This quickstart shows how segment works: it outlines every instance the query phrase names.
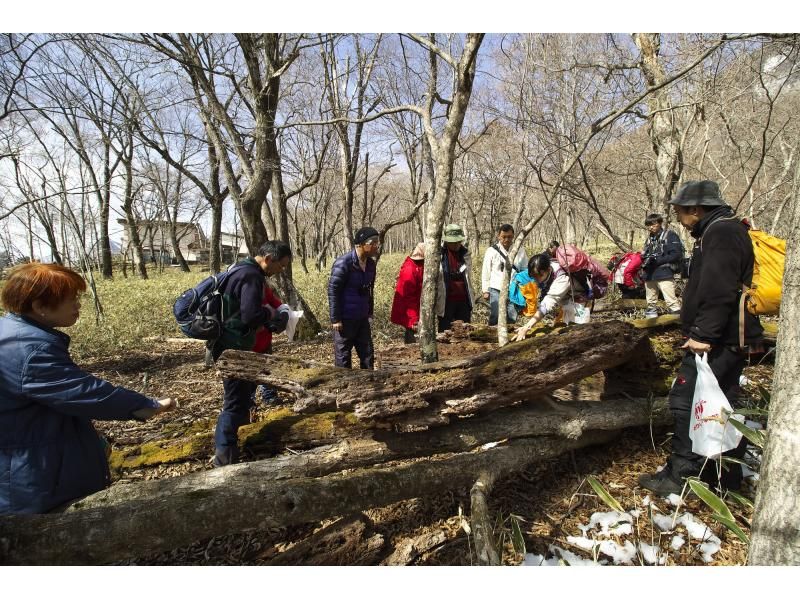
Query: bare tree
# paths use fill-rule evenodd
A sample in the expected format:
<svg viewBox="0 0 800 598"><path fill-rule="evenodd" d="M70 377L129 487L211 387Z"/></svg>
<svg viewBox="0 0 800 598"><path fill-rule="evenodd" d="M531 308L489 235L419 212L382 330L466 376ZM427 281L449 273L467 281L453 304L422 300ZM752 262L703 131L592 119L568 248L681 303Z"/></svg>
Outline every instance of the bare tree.
<svg viewBox="0 0 800 598"><path fill-rule="evenodd" d="M770 400L767 439L762 460L759 483L755 502L751 541L748 554L748 565L800 565L800 532L797 527L800 516L797 499L800 492L800 479L797 475L800 451L800 332L797 325L800 318L800 166L795 171L793 196L789 213L791 235L787 243L787 248L772 395Z"/></svg>

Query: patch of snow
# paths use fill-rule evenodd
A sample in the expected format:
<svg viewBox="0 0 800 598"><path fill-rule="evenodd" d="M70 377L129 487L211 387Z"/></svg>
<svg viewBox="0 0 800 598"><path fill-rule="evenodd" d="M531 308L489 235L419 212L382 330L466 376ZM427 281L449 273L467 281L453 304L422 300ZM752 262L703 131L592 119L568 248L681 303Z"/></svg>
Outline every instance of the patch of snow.
<svg viewBox="0 0 800 598"><path fill-rule="evenodd" d="M499 442L490 442L485 444L480 447L481 450L487 450L495 447L499 445L501 443Z"/></svg>
<svg viewBox="0 0 800 598"><path fill-rule="evenodd" d="M641 541L639 543L639 549L645 562L652 565L656 564L663 565L666 561L666 556L660 555L660 550L657 546L653 546L645 542Z"/></svg>
<svg viewBox="0 0 800 598"><path fill-rule="evenodd" d="M634 518L638 518L637 519L641 516L641 511L638 509L634 509L627 512Z"/></svg>
<svg viewBox="0 0 800 598"><path fill-rule="evenodd" d="M676 507L683 506L684 502L679 495L673 493L669 495L666 499L670 504Z"/></svg>
<svg viewBox="0 0 800 598"><path fill-rule="evenodd" d="M674 529L673 519L672 515L653 514L652 519L653 523L655 523L657 527L663 531L670 531Z"/></svg>
<svg viewBox="0 0 800 598"><path fill-rule="evenodd" d="M632 533L632 528L631 524L633 519L630 514L613 511L611 512L597 512L592 514L588 525L582 525L578 526L584 534L598 526L600 527L598 534L605 535L620 535Z"/></svg>
<svg viewBox="0 0 800 598"><path fill-rule="evenodd" d="M612 540L606 540L598 541L583 537L568 536L566 540L569 543L584 549L594 551L595 547L603 554L613 559L614 564L632 564L637 552L635 547L631 542L626 540L623 546Z"/></svg>
<svg viewBox="0 0 800 598"><path fill-rule="evenodd" d="M673 551L679 551L681 547L685 544L685 540L682 535L678 534L673 537L671 542L670 547Z"/></svg>
<svg viewBox="0 0 800 598"><path fill-rule="evenodd" d="M756 430L761 430L763 429L763 425L761 423L749 420L745 420L745 424L748 428Z"/></svg>
<svg viewBox="0 0 800 598"><path fill-rule="evenodd" d="M561 566L563 562L571 566L598 566L605 563L583 558L567 550L561 548L557 546L551 545L547 551L555 555L547 559L541 555L527 553L522 564L524 566Z"/></svg>
<svg viewBox="0 0 800 598"><path fill-rule="evenodd" d="M699 547L700 552L704 562L708 563L713 561L713 555L720 550L721 546L721 540L717 537L713 535L712 540L701 543Z"/></svg>
<svg viewBox="0 0 800 598"><path fill-rule="evenodd" d="M644 507L648 506L651 502L651 500L650 495L646 495L642 501L642 506Z"/></svg>
<svg viewBox="0 0 800 598"><path fill-rule="evenodd" d="M685 513L677 520L684 526L691 537L702 541L699 547L704 562L711 562L713 554L719 551L721 547L721 540L712 532L710 528L703 523L698 521L689 513Z"/></svg>

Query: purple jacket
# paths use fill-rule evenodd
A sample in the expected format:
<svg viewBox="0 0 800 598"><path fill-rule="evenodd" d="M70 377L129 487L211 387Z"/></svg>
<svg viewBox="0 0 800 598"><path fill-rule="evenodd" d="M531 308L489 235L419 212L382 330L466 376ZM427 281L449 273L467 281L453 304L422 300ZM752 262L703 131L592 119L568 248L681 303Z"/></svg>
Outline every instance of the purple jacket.
<svg viewBox="0 0 800 598"><path fill-rule="evenodd" d="M356 250L352 251L336 259L333 265L328 285L328 295L331 323L349 320L365 319L373 315L373 291L376 274L376 262L372 259L367 260L365 272L361 270Z"/></svg>

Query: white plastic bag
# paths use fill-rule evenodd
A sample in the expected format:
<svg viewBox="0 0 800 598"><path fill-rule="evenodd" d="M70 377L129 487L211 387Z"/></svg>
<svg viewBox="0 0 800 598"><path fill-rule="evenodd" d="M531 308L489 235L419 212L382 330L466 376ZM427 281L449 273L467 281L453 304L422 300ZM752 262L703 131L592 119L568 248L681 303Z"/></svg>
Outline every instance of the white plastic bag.
<svg viewBox="0 0 800 598"><path fill-rule="evenodd" d="M297 324L300 318L303 316L304 312L303 310L298 311L290 310L289 313L289 318L286 327L285 332L287 336L288 341L292 343L296 328Z"/></svg>
<svg viewBox="0 0 800 598"><path fill-rule="evenodd" d="M570 300L563 305L563 321L567 324L573 323L578 324L586 324L590 322L590 307L574 302Z"/></svg>
<svg viewBox="0 0 800 598"><path fill-rule="evenodd" d="M728 416L733 410L728 400L722 391L707 361L707 354L695 355L697 375L691 411L689 436L692 441L692 451L697 454L713 458L728 450L735 448L742 438L742 434L731 425L727 424ZM741 415L729 416L743 422L745 418Z"/></svg>

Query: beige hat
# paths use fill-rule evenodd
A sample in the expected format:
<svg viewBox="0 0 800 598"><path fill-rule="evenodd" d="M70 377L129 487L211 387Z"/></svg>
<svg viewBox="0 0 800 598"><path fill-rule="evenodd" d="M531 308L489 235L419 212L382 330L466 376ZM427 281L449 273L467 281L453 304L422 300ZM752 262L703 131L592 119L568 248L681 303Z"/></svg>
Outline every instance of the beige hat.
<svg viewBox="0 0 800 598"><path fill-rule="evenodd" d="M418 243L412 252L409 257L413 260L423 260L425 256L425 243Z"/></svg>

